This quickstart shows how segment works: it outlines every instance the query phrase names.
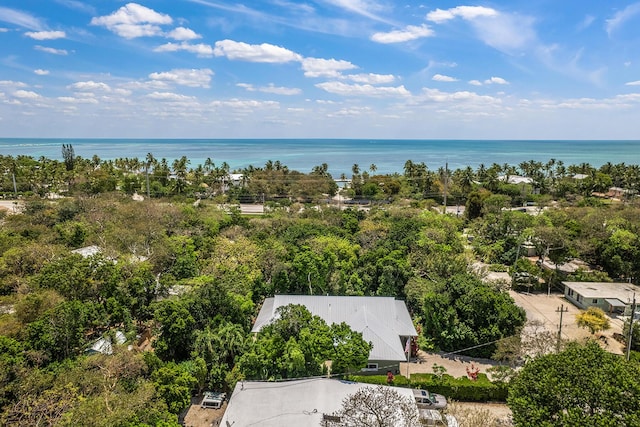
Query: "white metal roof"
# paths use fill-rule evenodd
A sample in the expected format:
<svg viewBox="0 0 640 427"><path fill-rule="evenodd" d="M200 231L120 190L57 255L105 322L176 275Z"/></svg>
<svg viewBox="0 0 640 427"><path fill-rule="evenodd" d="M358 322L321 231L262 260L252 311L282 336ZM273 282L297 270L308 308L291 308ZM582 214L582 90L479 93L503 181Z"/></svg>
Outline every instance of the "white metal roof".
<svg viewBox="0 0 640 427"><path fill-rule="evenodd" d="M78 254L85 258L93 256L97 254L101 253L101 249L98 246L94 245L90 245L92 246L88 246L81 248L70 251L73 253Z"/></svg>
<svg viewBox="0 0 640 427"><path fill-rule="evenodd" d="M404 302L390 297L334 296L285 295L278 295L266 299L251 332L257 332L276 318L276 308L290 304L297 304L304 305L312 314L320 317L328 324L345 322L354 330L363 334L363 338L374 345L368 359L394 361L405 360L406 358L400 337L418 336Z"/></svg>
<svg viewBox="0 0 640 427"><path fill-rule="evenodd" d="M563 284L585 298L602 298L617 299L624 303L630 304L635 292L640 300L640 287L627 283L601 282L571 282L565 281Z"/></svg>
<svg viewBox="0 0 640 427"><path fill-rule="evenodd" d="M340 409L343 401L346 397L353 394L363 387L378 387L374 385L324 378L311 379L280 382L242 382L237 383L220 424L222 426L231 425L236 426L285 427L322 426L323 414L330 414ZM401 395L409 398L414 402L413 391L408 388L391 387Z"/></svg>

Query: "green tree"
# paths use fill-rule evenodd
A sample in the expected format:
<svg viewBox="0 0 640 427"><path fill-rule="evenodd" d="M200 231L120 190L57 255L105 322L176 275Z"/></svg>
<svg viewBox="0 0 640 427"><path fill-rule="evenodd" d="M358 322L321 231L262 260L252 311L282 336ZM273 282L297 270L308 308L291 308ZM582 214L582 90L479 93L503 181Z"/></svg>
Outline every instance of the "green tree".
<svg viewBox="0 0 640 427"><path fill-rule="evenodd" d="M480 345L484 346L470 350L466 354L482 357L491 357L497 346L489 343L513 335L525 324L525 311L516 306L512 298L506 293L484 283L471 274L457 274L449 279L431 283L423 297L422 316L424 323L423 335L432 340L437 347L445 351L455 351Z"/></svg>
<svg viewBox="0 0 640 427"><path fill-rule="evenodd" d="M89 327L92 316L91 306L75 300L61 303L34 322L30 323L27 330L29 344L33 349L42 351L48 354L52 360L62 360L73 355L78 354L86 343L85 333Z"/></svg>
<svg viewBox="0 0 640 427"><path fill-rule="evenodd" d="M177 414L190 405L191 393L198 383L197 379L190 373L186 366L179 365L173 362L169 362L164 366L153 372L152 377L155 384L158 395L166 402L170 412Z"/></svg>
<svg viewBox="0 0 640 427"><path fill-rule="evenodd" d="M324 362L335 357L336 364L339 370L357 369L363 367L366 361L361 359L363 351L369 345L362 340L361 334L351 331L347 325L329 326L318 316L313 315L303 306L294 304L278 308L277 320L264 327L257 335L255 340L249 342L248 349L238 360L238 368L247 378L266 379L292 378L319 375L324 371Z"/></svg>
<svg viewBox="0 0 640 427"><path fill-rule="evenodd" d="M182 360L188 357L193 342L192 338L194 331L195 321L189 310L187 305L180 301L170 299L161 301L158 304L155 311L155 319L161 324L161 332L159 337L154 343L156 353L164 360Z"/></svg>
<svg viewBox="0 0 640 427"><path fill-rule="evenodd" d="M331 368L332 373L345 374L354 372L365 366L372 348L372 344L364 340L361 333L353 331L345 322L338 324L332 324L330 328L334 347L334 353L330 356L332 361Z"/></svg>
<svg viewBox="0 0 640 427"><path fill-rule="evenodd" d="M63 144L62 147L62 155L66 169L67 171L71 171L74 169L75 161L75 156L73 146L70 144Z"/></svg>
<svg viewBox="0 0 640 427"><path fill-rule="evenodd" d="M631 426L640 425L640 364L627 362L620 356L606 352L595 342L591 341L584 345L572 343L562 352L539 357L526 364L511 382L507 403L512 411L515 425L519 427L584 426Z"/></svg>

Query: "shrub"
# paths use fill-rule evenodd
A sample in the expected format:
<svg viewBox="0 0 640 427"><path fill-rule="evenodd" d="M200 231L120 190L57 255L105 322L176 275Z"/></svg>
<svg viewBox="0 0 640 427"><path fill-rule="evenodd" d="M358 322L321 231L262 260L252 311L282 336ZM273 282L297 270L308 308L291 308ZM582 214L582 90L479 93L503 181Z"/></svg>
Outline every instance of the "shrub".
<svg viewBox="0 0 640 427"><path fill-rule="evenodd" d="M394 386L408 387L422 389L426 389L432 392L444 395L447 399L451 399L460 401L477 402L498 401L502 402L506 401L508 390L508 384L500 382L491 382L488 378L486 374L481 373L475 382L466 377L454 378L450 375L444 374L440 380L435 374L413 374L409 381L406 377L399 375L395 376ZM378 375L372 376L353 376L349 377L350 380L358 382L381 385L386 385L386 376Z"/></svg>

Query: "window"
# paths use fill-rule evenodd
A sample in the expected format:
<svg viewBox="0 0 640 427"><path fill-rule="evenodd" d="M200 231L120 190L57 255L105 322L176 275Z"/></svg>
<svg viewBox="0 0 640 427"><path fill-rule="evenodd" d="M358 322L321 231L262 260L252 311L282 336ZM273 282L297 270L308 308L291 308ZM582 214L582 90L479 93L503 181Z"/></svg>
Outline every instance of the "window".
<svg viewBox="0 0 640 427"><path fill-rule="evenodd" d="M378 363L367 363L366 367L361 369L363 370L361 371L377 371L378 369Z"/></svg>
<svg viewBox="0 0 640 427"><path fill-rule="evenodd" d="M598 299L593 299L592 302L593 304L597 304L598 303Z"/></svg>

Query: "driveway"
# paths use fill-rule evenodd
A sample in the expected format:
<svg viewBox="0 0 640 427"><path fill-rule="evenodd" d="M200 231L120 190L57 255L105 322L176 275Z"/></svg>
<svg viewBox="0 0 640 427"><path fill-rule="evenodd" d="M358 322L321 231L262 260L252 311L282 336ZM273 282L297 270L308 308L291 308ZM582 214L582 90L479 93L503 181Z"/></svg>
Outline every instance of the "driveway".
<svg viewBox="0 0 640 427"><path fill-rule="evenodd" d="M561 307L564 312L562 314L562 338L568 340L582 340L591 337L590 332L586 329L578 327L575 316L582 311L564 298L563 294L551 293L550 295L544 294L531 294L512 291L508 291L517 304L525 310L528 320L536 320L542 323L545 329L552 332L557 333L559 329L560 321L560 313ZM610 318L611 328L597 335L605 337L600 342L607 351L618 354L623 354L624 350L624 346L613 338L613 333L622 333L622 321L616 318Z"/></svg>

